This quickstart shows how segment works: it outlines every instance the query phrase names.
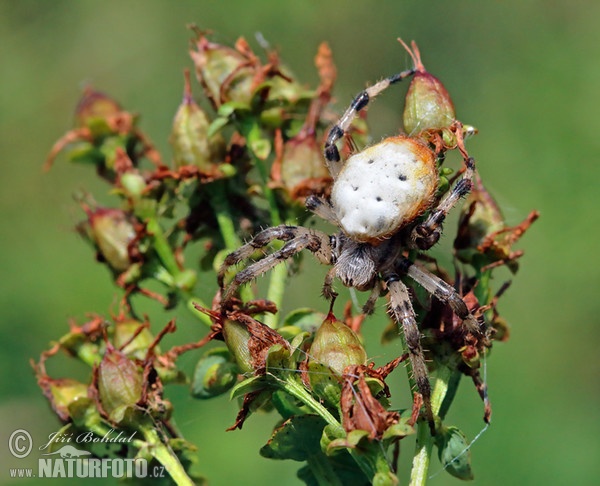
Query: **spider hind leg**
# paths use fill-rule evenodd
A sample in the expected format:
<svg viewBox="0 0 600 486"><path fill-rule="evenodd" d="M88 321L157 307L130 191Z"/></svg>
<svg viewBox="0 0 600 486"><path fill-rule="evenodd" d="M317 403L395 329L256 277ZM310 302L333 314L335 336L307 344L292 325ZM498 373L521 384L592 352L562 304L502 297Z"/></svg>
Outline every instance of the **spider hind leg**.
<svg viewBox="0 0 600 486"><path fill-rule="evenodd" d="M433 412L431 404L431 387L424 355L423 349L421 345L421 335L417 324L408 289L397 274L391 274L385 277L386 284L390 297L390 314L400 327L403 333L406 346L409 355L412 374L416 387L415 394L420 394L422 398L425 409L426 418L430 428L431 434L435 436L435 424Z"/></svg>

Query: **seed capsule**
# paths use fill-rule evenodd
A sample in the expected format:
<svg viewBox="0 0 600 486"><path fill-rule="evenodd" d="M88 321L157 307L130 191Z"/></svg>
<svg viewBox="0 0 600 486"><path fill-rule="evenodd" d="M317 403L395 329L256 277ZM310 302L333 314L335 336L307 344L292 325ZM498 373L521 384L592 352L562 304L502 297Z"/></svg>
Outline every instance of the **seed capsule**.
<svg viewBox="0 0 600 486"><path fill-rule="evenodd" d="M314 339L309 352L309 363L314 362L325 365L338 374L342 375L347 367L353 365L362 365L366 364L367 358L366 352L357 334L342 322L336 319L334 315L330 312L315 334Z"/></svg>
<svg viewBox="0 0 600 486"><path fill-rule="evenodd" d="M208 136L209 120L206 114L194 100L191 91L189 71L185 72L185 84L183 100L175 115L170 140L174 151L173 160L176 167L191 165L208 172L214 167L215 162L219 162L224 154L225 144L221 135L217 134L209 138Z"/></svg>
<svg viewBox="0 0 600 486"><path fill-rule="evenodd" d="M426 130L446 128L450 126L456 117L453 103L447 90L439 79L427 72L421 61L419 49L413 40L412 45L412 50L401 40L399 39L413 59L416 71L409 86L405 99L405 106L403 115L404 131L411 136Z"/></svg>
<svg viewBox="0 0 600 486"><path fill-rule="evenodd" d="M79 224L77 228L80 234L91 241L97 249L99 254L115 272L119 273L128 269L132 263L130 257L129 250L129 246L135 237L136 233L132 222L127 214L121 210L108 208L99 208L94 210L86 209L88 216L87 220Z"/></svg>

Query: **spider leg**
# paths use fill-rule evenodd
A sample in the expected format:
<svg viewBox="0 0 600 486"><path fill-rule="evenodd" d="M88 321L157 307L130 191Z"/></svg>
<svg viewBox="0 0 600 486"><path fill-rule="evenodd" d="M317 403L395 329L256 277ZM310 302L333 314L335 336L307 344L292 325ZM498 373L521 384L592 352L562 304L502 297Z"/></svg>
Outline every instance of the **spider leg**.
<svg viewBox="0 0 600 486"><path fill-rule="evenodd" d="M335 267L332 267L327 273L325 277L322 289L322 293L325 299L332 301L336 298L338 294L333 288L333 283L335 279L337 273Z"/></svg>
<svg viewBox="0 0 600 486"><path fill-rule="evenodd" d="M417 391L422 397L425 407L426 416L432 435L435 435L435 425L431 403L431 386L429 381L428 374L423 351L421 344L421 335L415 317L415 315L406 285L402 282L397 274L392 273L384 277L390 296L390 313L395 321L401 326L410 360L414 380L416 384Z"/></svg>
<svg viewBox="0 0 600 486"><path fill-rule="evenodd" d="M452 286L435 275L405 258L403 258L400 264L402 271L442 302L449 305L453 311L463 322L468 331L479 337L487 338L485 325L477 320L469 310L462 298Z"/></svg>
<svg viewBox="0 0 600 486"><path fill-rule="evenodd" d="M328 235L319 231L298 227L281 225L277 227L267 229L257 235L248 243L227 256L219 272L219 285L223 287L225 272L231 266L251 256L256 249L263 248L271 242L278 239L286 242L283 247L260 260L251 264L235 275L225 290L222 300L226 303L232 298L240 286L265 273L280 263L292 257L304 249L310 250L321 263L329 264L332 258L330 248L330 239Z"/></svg>
<svg viewBox="0 0 600 486"><path fill-rule="evenodd" d="M466 168L462 177L451 190L440 202L436 208L432 211L424 222L418 225L412 230L409 243L411 247L426 250L432 247L439 240L440 234L440 228L450 210L457 204L459 200L470 192L473 185L473 180L475 168L475 160L469 156L465 161Z"/></svg>
<svg viewBox="0 0 600 486"><path fill-rule="evenodd" d="M335 143L342 138L360 111L376 96L391 85L401 81L415 73L415 69L410 69L386 78L367 88L358 94L351 103L349 107L335 125L330 129L325 143L324 154L327 165L332 177L336 177L341 169L340 164L340 153Z"/></svg>
<svg viewBox="0 0 600 486"><path fill-rule="evenodd" d="M367 300L363 306L362 312L367 315L371 315L375 310L375 306L377 301L381 296L384 290L382 284L381 280L377 280L375 283L373 288Z"/></svg>
<svg viewBox="0 0 600 486"><path fill-rule="evenodd" d="M488 424L491 422L492 409L488 394L487 385L481 378L480 372L476 369L469 369L468 374L472 379L477 391L481 398L484 404L484 422Z"/></svg>
<svg viewBox="0 0 600 486"><path fill-rule="evenodd" d="M340 223L338 218L329 201L323 198L314 195L310 195L306 200L305 204L307 209L316 215L334 225L340 228Z"/></svg>

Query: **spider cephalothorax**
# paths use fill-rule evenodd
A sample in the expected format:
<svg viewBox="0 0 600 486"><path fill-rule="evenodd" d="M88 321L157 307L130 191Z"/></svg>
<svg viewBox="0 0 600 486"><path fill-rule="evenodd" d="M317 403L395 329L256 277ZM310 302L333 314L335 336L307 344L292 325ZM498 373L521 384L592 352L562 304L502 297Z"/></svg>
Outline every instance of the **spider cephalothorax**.
<svg viewBox="0 0 600 486"><path fill-rule="evenodd" d="M282 225L266 229L236 251L227 256L219 274L219 283L223 288L225 272L228 268L250 257L257 250L276 240L286 242L281 248L237 273L222 294L222 306L226 308L240 286L305 249L311 251L321 263L332 266L325 279L322 293L329 299L334 298L333 282L338 278L345 286L372 292L365 306L365 312L372 312L377 298L385 291L389 294L391 315L403 332L418 394L422 395L427 417L433 432L434 423L430 400L430 385L418 328L408 288L402 279L408 278L416 282L433 296L449 306L462 321L465 331L487 339L485 328L471 313L463 300L452 286L408 258L408 252L428 250L439 240L442 224L447 214L471 189L475 166L464 147L463 136L468 131L455 119L454 108L442 83L424 70L417 47L413 42L411 55L415 61L415 67L380 81L357 95L341 118L330 130L325 142L324 153L326 164L334 181L330 199L310 196L306 203L308 209L339 228L339 233L330 236L318 230L301 227ZM414 75L408 95L418 99L406 99L411 108L404 118L405 127L410 134L393 136L350 156L346 161L342 160L336 142L343 138L358 114L376 96L391 85ZM438 193L438 160L443 159L445 152L456 147L464 159L461 179L442 198ZM414 116L424 117L426 123L414 123ZM419 106L419 97L424 100Z"/></svg>

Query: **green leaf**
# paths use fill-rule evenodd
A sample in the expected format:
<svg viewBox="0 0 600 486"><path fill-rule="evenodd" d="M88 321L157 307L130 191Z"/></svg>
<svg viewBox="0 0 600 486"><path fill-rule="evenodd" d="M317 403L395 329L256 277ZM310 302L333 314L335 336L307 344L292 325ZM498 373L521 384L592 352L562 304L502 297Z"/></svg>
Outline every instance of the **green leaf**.
<svg viewBox="0 0 600 486"><path fill-rule="evenodd" d="M207 130L207 136L208 138L212 137L222 130L226 126L230 123L229 117L220 116L213 120L210 124Z"/></svg>
<svg viewBox="0 0 600 486"><path fill-rule="evenodd" d="M357 430L353 430L347 434L346 438L336 439L330 442L327 448L327 453L330 454L340 449L356 448L357 445L363 440L367 440L369 435L368 431L356 429Z"/></svg>
<svg viewBox="0 0 600 486"><path fill-rule="evenodd" d="M338 375L328 367L319 363L312 362L308 364L308 370L310 383L314 393L320 398L324 400L329 406L339 407L342 385L340 381L340 376Z"/></svg>
<svg viewBox="0 0 600 486"><path fill-rule="evenodd" d="M398 423L391 426L385 431L382 437L383 440L395 438L402 438L415 433L415 428L407 423L410 417L402 417Z"/></svg>
<svg viewBox="0 0 600 486"><path fill-rule="evenodd" d="M264 376L254 376L242 381L232 388L230 395L230 399L232 400L236 398L265 388L269 386L268 382Z"/></svg>
<svg viewBox="0 0 600 486"><path fill-rule="evenodd" d="M294 416L287 420L281 425L275 429L273 434L267 444L260 449L261 456L273 459L289 459L297 461L305 461L311 456L320 452L320 441L325 423L321 418L316 415L306 415Z"/></svg>
<svg viewBox="0 0 600 486"><path fill-rule="evenodd" d="M287 314L282 323L283 326L296 326L305 331L312 332L316 331L324 320L326 315L310 308L298 308Z"/></svg>

